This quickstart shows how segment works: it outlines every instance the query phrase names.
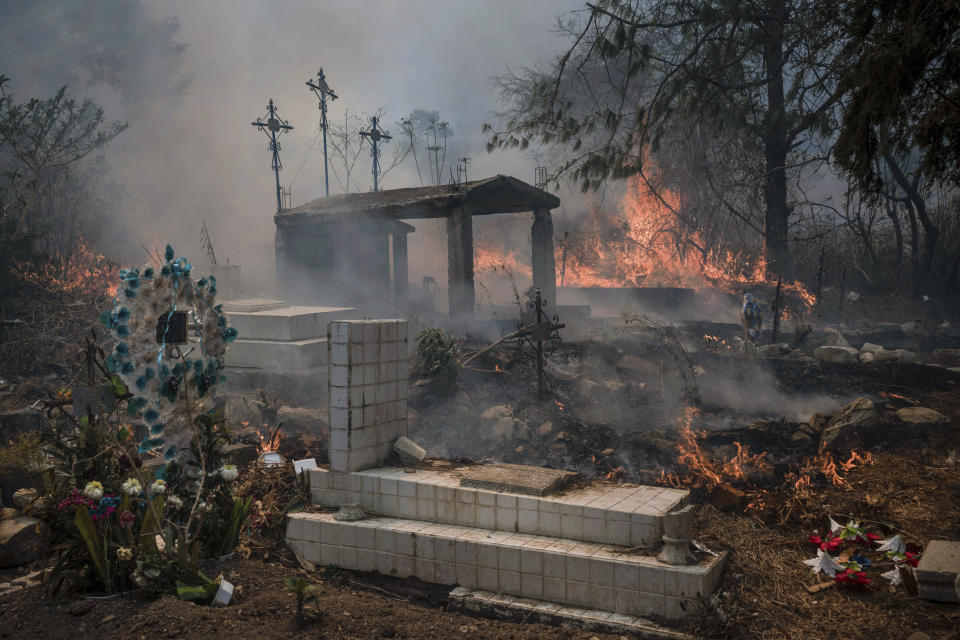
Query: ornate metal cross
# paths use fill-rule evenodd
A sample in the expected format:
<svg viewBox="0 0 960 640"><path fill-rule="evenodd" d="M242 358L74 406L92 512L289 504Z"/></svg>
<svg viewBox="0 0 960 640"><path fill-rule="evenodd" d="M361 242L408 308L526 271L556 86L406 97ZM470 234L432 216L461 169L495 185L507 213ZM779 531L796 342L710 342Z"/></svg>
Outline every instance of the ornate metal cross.
<svg viewBox="0 0 960 640"><path fill-rule="evenodd" d="M369 131L360 130L358 134L370 140L372 147L373 166L372 171L374 183L374 192L378 192L379 162L379 148L378 144L382 139L385 143L393 138L388 133L379 128L377 116L371 116L371 126Z"/></svg>
<svg viewBox="0 0 960 640"><path fill-rule="evenodd" d="M535 293L535 299L529 306L535 310L536 318L534 323L518 331L517 335L528 338L535 343L536 351L538 382L538 397L542 399L545 395L544 374L545 359L544 354L544 342L550 340L559 329L565 327L565 323L559 323L556 317L550 322L543 308L547 306L547 301L542 298L541 292L538 288Z"/></svg>
<svg viewBox="0 0 960 640"><path fill-rule="evenodd" d="M276 185L277 207L278 212L282 210L282 200L281 189L279 181L279 172L282 168L279 156L280 145L277 141L278 135L295 128L286 121L278 118L273 100L269 99L267 110L267 118L265 122L259 117L251 125L262 131L268 136L269 140L268 148L272 153L272 168L275 174Z"/></svg>
<svg viewBox="0 0 960 640"><path fill-rule="evenodd" d="M317 96L319 100L319 107L321 111L321 126L323 137L324 171L325 175L325 190L326 196L329 196L329 185L327 151L327 100L333 101L338 97L328 85L322 68L320 68L317 74L317 79L315 83L312 79L306 82L306 86L310 88Z"/></svg>

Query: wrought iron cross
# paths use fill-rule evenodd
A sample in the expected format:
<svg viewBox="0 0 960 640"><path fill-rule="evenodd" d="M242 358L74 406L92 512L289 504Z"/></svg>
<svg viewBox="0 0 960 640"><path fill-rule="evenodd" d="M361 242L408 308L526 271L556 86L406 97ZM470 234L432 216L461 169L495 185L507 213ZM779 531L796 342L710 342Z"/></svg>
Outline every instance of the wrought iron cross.
<svg viewBox="0 0 960 640"><path fill-rule="evenodd" d="M541 290L537 289L535 293L535 300L529 304L535 311L535 322L517 332L518 336L527 337L535 343L537 364L538 386L538 397L542 399L545 395L544 367L545 363L544 352L544 342L550 340L557 330L565 327L565 323L559 323L556 317L550 322L544 310L548 302L542 298Z"/></svg>
<svg viewBox="0 0 960 640"><path fill-rule="evenodd" d="M328 85L322 68L320 68L317 74L317 79L315 83L312 79L306 82L306 86L310 88L317 96L319 100L319 107L321 111L321 126L323 137L324 171L325 177L325 190L326 196L329 196L329 184L327 150L327 100L333 101L338 97Z"/></svg>
<svg viewBox="0 0 960 640"><path fill-rule="evenodd" d="M262 131L268 136L269 140L268 148L272 153L272 168L275 174L276 185L277 207L278 212L283 210L281 190L279 180L279 172L282 168L279 156L280 145L277 141L278 135L295 128L286 121L278 118L273 100L269 99L267 110L267 118L265 122L259 117L251 125Z"/></svg>
<svg viewBox="0 0 960 640"><path fill-rule="evenodd" d="M371 116L371 126L369 131L360 130L358 134L370 140L372 147L373 166L372 171L374 183L374 192L378 192L379 162L379 148L378 144L382 139L385 143L393 138L388 133L379 128L377 116Z"/></svg>

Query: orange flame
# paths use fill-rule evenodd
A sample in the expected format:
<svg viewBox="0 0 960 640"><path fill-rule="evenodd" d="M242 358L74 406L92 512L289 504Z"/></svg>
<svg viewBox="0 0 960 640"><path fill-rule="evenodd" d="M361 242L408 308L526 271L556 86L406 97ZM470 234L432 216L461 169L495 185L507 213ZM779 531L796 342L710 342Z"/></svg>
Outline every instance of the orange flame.
<svg viewBox="0 0 960 640"><path fill-rule="evenodd" d="M675 212L682 209L683 204L679 196L668 191L657 197L636 178L620 202L615 217L593 209L581 228L554 248L558 275L562 270L564 286L618 288L652 286L677 286L698 289L711 288L738 294L746 287L761 284L776 286L776 277L767 273L765 259L728 249L707 249L717 245L706 240L701 232L687 233ZM477 272L507 271L531 279L532 268L511 249L478 246L473 254ZM800 282L782 284L786 304L782 308L787 316L794 315L787 308L792 303L802 313L816 304L815 296Z"/></svg>
<svg viewBox="0 0 960 640"><path fill-rule="evenodd" d="M54 253L45 263L16 263L13 270L26 281L62 292L80 293L95 296L115 296L118 286L119 264L94 251L82 236L77 238L77 244L72 253L68 254Z"/></svg>
<svg viewBox="0 0 960 640"><path fill-rule="evenodd" d="M272 434L266 431L262 431L258 429L257 434L258 443L257 444L257 450L259 455L268 452L274 452L278 450L282 437L279 429L275 430Z"/></svg>
<svg viewBox="0 0 960 640"><path fill-rule="evenodd" d="M683 484L712 488L719 484L736 480L746 481L751 471L765 471L771 468L765 460L766 453L751 454L748 447L738 442L733 443L738 452L732 458L725 460L712 460L702 451L699 441L705 434L704 432L696 433L690 427L693 419L699 411L695 408L689 406L685 411L685 417L681 426L678 442L676 446L679 453L678 462L688 469L688 476L683 480Z"/></svg>

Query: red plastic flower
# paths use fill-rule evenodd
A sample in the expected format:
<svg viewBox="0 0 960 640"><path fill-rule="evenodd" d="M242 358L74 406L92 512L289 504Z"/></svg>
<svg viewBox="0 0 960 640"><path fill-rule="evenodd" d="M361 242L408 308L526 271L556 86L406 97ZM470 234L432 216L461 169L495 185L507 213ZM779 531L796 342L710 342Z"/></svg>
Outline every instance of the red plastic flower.
<svg viewBox="0 0 960 640"><path fill-rule="evenodd" d="M883 538L880 535L870 532L869 531L866 535L867 539L872 543L874 543Z"/></svg>
<svg viewBox="0 0 960 640"><path fill-rule="evenodd" d="M134 524L135 519L135 515L129 510L125 510L119 514L118 520L121 526L130 527Z"/></svg>
<svg viewBox="0 0 960 640"><path fill-rule="evenodd" d="M914 567L918 567L919 558L919 554L911 551L907 551L904 553L905 557L905 561Z"/></svg>
<svg viewBox="0 0 960 640"><path fill-rule="evenodd" d="M865 571L855 571L849 568L848 568L836 574L835 580L840 583L852 585L866 585L871 583L871 579L867 578Z"/></svg>

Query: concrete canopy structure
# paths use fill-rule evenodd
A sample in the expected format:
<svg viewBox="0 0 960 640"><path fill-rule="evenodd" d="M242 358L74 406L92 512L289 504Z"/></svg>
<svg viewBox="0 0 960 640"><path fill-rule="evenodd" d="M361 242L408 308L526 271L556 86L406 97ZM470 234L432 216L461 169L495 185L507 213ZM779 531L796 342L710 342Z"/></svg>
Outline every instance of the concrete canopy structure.
<svg viewBox="0 0 960 640"><path fill-rule="evenodd" d="M414 228L400 221L430 218L447 218L449 307L451 317L473 312L475 299L472 216L532 212L532 265L534 286L555 303L556 282L553 245L553 227L550 210L561 204L556 196L512 177L500 175L462 184L398 189L375 192L343 194L322 198L275 215L277 275L283 295L289 299L303 299L304 295L321 292L314 288L307 293L293 283L313 280L326 282L325 295L331 290L357 292L356 282L365 279L370 290L361 293L376 300L393 299L395 308L405 298L407 282L407 234ZM332 302L358 304L357 300L337 300Z"/></svg>

